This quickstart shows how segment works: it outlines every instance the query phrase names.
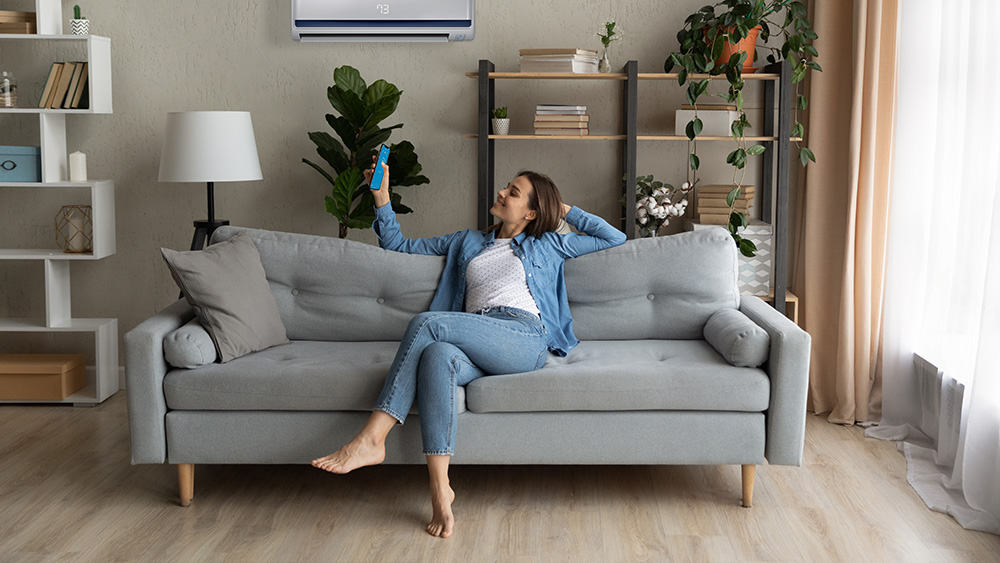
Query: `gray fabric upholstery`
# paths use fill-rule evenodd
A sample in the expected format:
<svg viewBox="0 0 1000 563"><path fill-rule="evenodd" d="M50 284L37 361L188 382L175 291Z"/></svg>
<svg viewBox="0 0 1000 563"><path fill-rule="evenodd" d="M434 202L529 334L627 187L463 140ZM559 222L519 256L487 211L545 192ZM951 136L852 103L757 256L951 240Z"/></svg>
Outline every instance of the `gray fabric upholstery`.
<svg viewBox="0 0 1000 563"><path fill-rule="evenodd" d="M289 339L296 340L353 341L400 341L411 316L428 309L444 265L444 257L406 254L385 250L375 246L343 239L225 226L213 231L212 241L227 240L240 231L248 231L257 248Z"/></svg>
<svg viewBox="0 0 1000 563"><path fill-rule="evenodd" d="M631 411L627 412L473 413L459 414L454 464L763 464L764 416L760 413L714 412ZM170 463L266 463L304 464L345 444L363 427L368 413L342 412L273 412L170 411L166 416ZM425 464L418 417L412 417L387 436L385 464Z"/></svg>
<svg viewBox="0 0 1000 563"><path fill-rule="evenodd" d="M743 313L735 309L720 309L709 318L704 327L704 337L713 348L731 365L742 367L758 367L767 360L769 349L769 338L767 332L752 321Z"/></svg>
<svg viewBox="0 0 1000 563"><path fill-rule="evenodd" d="M502 375L480 378L470 383L466 391L469 410L476 413L493 412L686 410L761 412L768 408L769 382L766 374L758 369L734 367L728 364L703 340L636 340L632 341L584 341L565 358L551 355L542 370L527 373Z"/></svg>
<svg viewBox="0 0 1000 563"><path fill-rule="evenodd" d="M259 255L248 233L244 232L199 251L176 251L165 248L160 249L172 275L215 344L220 361L226 362L252 352L288 342L286 332L268 285Z"/></svg>
<svg viewBox="0 0 1000 563"><path fill-rule="evenodd" d="M209 334L197 319L193 318L189 322L166 336L163 343L165 361L172 366L180 368L193 369L209 363L215 362L218 357L214 343Z"/></svg>
<svg viewBox="0 0 1000 563"><path fill-rule="evenodd" d="M579 340L703 339L702 330L710 315L721 308L737 308L739 304L737 251L728 232L721 228L711 228L669 236L629 240L624 245L566 261L565 269L566 287L574 323L574 331Z"/></svg>
<svg viewBox="0 0 1000 563"><path fill-rule="evenodd" d="M162 384L169 367L163 356L163 340L166 335L180 327L194 316L194 311L185 300L178 300L155 315L144 321L124 335L126 385L131 444L131 463L163 463L166 459L166 437L164 418L167 411Z"/></svg>
<svg viewBox="0 0 1000 563"><path fill-rule="evenodd" d="M766 456L770 464L791 465L801 465L804 440L806 405L810 356L811 336L758 297L743 296L740 310L768 333L770 341L769 359L765 368L770 377L771 397L767 417Z"/></svg>
<svg viewBox="0 0 1000 563"><path fill-rule="evenodd" d="M176 369L167 373L162 384L168 408L186 410L326 410L371 411L382 387L399 342L345 342L293 341L288 344L253 353L224 364L207 365L197 370ZM459 412L465 412L465 388L459 387L456 397Z"/></svg>

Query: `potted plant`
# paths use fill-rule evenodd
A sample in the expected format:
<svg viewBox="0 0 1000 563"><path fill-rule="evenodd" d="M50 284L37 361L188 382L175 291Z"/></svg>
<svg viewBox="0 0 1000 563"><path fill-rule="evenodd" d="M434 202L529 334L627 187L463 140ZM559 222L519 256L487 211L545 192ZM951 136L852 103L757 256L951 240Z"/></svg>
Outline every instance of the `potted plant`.
<svg viewBox="0 0 1000 563"><path fill-rule="evenodd" d="M635 218L640 237L655 237L660 229L668 224L671 217L680 217L685 213L688 203L687 196L691 188L687 181L678 187L655 180L652 175L636 177L636 201Z"/></svg>
<svg viewBox="0 0 1000 563"><path fill-rule="evenodd" d="M664 64L664 71L668 73L678 66L678 84L687 86L687 100L695 109L694 117L687 123L685 131L689 141L689 181L692 186L697 184L697 173L700 163L697 153L696 137L701 132L702 123L697 114L697 100L707 92L710 81L702 76L695 80L695 74L725 75L729 86L727 94L719 96L736 105L739 116L730 127L737 147L727 155L726 163L734 167L733 189L726 198L731 210L728 228L741 252L747 256L755 256L756 247L751 240L741 238L738 231L749 223L744 213L732 211L735 200L740 197L748 157L763 154L765 147L759 144L749 146L744 139L744 131L751 126L743 107L743 73L755 70L752 65L756 58L756 41L761 41L761 47L772 51L766 56L769 63L787 59L793 64L792 81L795 86L795 109L804 110L809 102L801 92L801 83L809 70L823 70L813 59L818 53L811 43L818 37L812 28L805 5L800 0L724 0L713 5L706 6L688 16L682 28L677 34L680 50L669 55ZM802 166L816 159L812 152L796 140ZM780 33L785 38L781 48L768 47L766 43L771 35ZM804 127L796 118L791 131L792 137L803 137ZM756 40L751 37L759 32Z"/></svg>
<svg viewBox="0 0 1000 563"><path fill-rule="evenodd" d="M506 105L493 109L493 116L492 121L493 131L495 135L509 135L509 129L510 121L508 117L508 111Z"/></svg>
<svg viewBox="0 0 1000 563"><path fill-rule="evenodd" d="M383 128L378 125L396 110L402 91L382 78L367 86L357 70L349 66L342 66L334 69L334 84L327 89L328 100L339 115L327 114L325 119L341 139L339 141L326 132L309 132L309 138L316 144L316 151L332 168L333 174L304 157L302 161L312 167L332 185L332 194L325 197L326 210L339 221L339 238L346 238L349 228L368 229L374 220L374 198L368 186L364 184L362 170L370 165L378 147L390 137L392 130L403 127L401 123ZM394 211L399 214L411 213L411 209L401 203L401 195L393 191L393 187L427 184L429 180L420 174L421 168L412 143L405 140L391 145L388 163L390 170L389 184L390 200Z"/></svg>
<svg viewBox="0 0 1000 563"><path fill-rule="evenodd" d="M615 32L616 22L612 20L604 23L604 32L598 34L604 48L598 67L599 72L606 73L610 71L610 64L608 56L609 45L614 41L621 39L620 33Z"/></svg>
<svg viewBox="0 0 1000 563"><path fill-rule="evenodd" d="M81 16L81 10L79 5L74 5L74 16L71 20L71 33L74 35L89 35L89 20Z"/></svg>

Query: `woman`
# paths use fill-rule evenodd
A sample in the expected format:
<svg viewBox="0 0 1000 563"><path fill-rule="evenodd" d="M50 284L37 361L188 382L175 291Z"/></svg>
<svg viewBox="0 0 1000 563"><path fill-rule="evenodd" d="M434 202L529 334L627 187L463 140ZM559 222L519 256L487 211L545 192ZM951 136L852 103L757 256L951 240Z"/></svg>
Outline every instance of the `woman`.
<svg viewBox="0 0 1000 563"><path fill-rule="evenodd" d="M579 343L573 333L563 275L563 260L625 243L626 236L599 217L562 203L557 188L548 176L528 171L521 172L499 194L489 212L500 221L485 232L465 230L434 238L404 239L391 206L388 190L389 168L383 163L382 185L374 192L376 217L373 227L383 248L401 252L447 256L445 268L428 312L418 314L409 322L374 410L361 433L334 453L311 461L313 466L341 475L359 467L381 463L385 456L385 438L398 421L401 425L416 399L430 481L433 516L426 529L432 536L450 537L455 523L451 507L455 495L448 482L448 465L454 450L457 419L454 389L481 376L532 371L543 367L549 351L563 357ZM562 218L585 234L559 234L555 232ZM363 174L370 183L375 164Z"/></svg>

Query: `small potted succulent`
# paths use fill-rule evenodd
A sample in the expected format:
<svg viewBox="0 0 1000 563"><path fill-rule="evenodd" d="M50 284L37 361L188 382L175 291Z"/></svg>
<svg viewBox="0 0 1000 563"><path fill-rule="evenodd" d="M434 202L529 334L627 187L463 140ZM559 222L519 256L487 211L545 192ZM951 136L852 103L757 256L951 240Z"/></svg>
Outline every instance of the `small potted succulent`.
<svg viewBox="0 0 1000 563"><path fill-rule="evenodd" d="M495 135L509 135L509 129L510 121L508 117L508 111L506 105L493 109L493 116L492 121L493 131Z"/></svg>
<svg viewBox="0 0 1000 563"><path fill-rule="evenodd" d="M81 10L79 5L74 5L74 16L71 22L71 33L74 35L89 35L89 20L85 18L81 15Z"/></svg>
<svg viewBox="0 0 1000 563"><path fill-rule="evenodd" d="M598 67L599 72L606 73L610 71L610 64L608 56L609 45L614 41L621 39L620 33L615 32L616 22L612 20L604 23L604 32L598 34L604 48Z"/></svg>
<svg viewBox="0 0 1000 563"><path fill-rule="evenodd" d="M678 187L655 180L652 175L636 177L636 201L635 218L640 237L656 237L659 230L668 224L671 217L680 217L684 215L688 204L687 196L691 188L687 181Z"/></svg>

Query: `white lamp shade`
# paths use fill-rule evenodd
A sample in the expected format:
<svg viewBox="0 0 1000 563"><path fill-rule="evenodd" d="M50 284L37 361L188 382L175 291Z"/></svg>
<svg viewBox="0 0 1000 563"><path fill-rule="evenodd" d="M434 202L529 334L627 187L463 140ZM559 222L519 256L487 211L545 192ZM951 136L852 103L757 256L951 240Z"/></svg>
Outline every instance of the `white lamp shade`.
<svg viewBox="0 0 1000 563"><path fill-rule="evenodd" d="M250 113L238 111L191 111L187 112L171 112L167 114L166 135L162 150L159 171L159 182L225 182L258 180L262 178Z"/></svg>

